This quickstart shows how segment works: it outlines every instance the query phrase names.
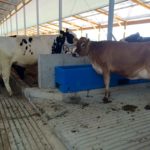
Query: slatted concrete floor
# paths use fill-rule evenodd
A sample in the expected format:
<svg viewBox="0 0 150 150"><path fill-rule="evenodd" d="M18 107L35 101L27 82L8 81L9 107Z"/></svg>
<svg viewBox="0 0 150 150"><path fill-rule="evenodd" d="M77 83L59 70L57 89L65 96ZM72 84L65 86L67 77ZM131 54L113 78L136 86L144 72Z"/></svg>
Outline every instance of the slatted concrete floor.
<svg viewBox="0 0 150 150"><path fill-rule="evenodd" d="M49 140L48 133L48 127L46 123L42 121L40 116L39 115L28 101L20 97L14 96L10 98L5 93L4 95L3 90L0 95L0 150L51 150L52 148Z"/></svg>
<svg viewBox="0 0 150 150"><path fill-rule="evenodd" d="M63 103L64 102L49 100L50 101L33 102L39 107L46 109L46 116L49 121L49 125L54 127L55 132L57 135L64 143L69 150L150 150L150 110L145 108L150 102L150 86L146 84L142 86L141 85L137 85L126 87L119 88L113 91L112 94L113 102L108 104L103 104L101 100L103 96L103 93L86 96L86 94L82 97L81 102L77 104ZM123 110L124 106L133 106L137 107L134 111L130 111Z"/></svg>

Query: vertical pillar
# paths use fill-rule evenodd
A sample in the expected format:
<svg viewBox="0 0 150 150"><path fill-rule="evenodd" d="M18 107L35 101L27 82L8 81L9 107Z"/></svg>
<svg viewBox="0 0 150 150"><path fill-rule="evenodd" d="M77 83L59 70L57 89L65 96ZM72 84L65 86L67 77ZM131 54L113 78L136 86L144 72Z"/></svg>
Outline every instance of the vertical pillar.
<svg viewBox="0 0 150 150"><path fill-rule="evenodd" d="M10 13L10 30L12 36L12 18Z"/></svg>
<svg viewBox="0 0 150 150"><path fill-rule="evenodd" d="M83 36L83 32L81 27L81 38Z"/></svg>
<svg viewBox="0 0 150 150"><path fill-rule="evenodd" d="M18 35L18 19L17 8L16 9L16 16L15 14L16 20L16 35Z"/></svg>
<svg viewBox="0 0 150 150"><path fill-rule="evenodd" d="M115 0L109 0L109 9L108 22L108 29L107 36L107 40L112 40L113 26L113 22L114 12L114 8Z"/></svg>
<svg viewBox="0 0 150 150"><path fill-rule="evenodd" d="M24 35L26 35L26 13L25 4L24 0L23 1L23 6L24 4L23 9L24 21Z"/></svg>
<svg viewBox="0 0 150 150"><path fill-rule="evenodd" d="M4 20L3 21L3 34L5 37L5 31Z"/></svg>
<svg viewBox="0 0 150 150"><path fill-rule="evenodd" d="M6 35L8 35L8 25L7 18L5 22L6 24Z"/></svg>
<svg viewBox="0 0 150 150"><path fill-rule="evenodd" d="M124 22L124 29L123 38L125 38L126 34L126 30L127 22Z"/></svg>
<svg viewBox="0 0 150 150"><path fill-rule="evenodd" d="M0 27L1 27L1 37L2 35L2 23Z"/></svg>
<svg viewBox="0 0 150 150"><path fill-rule="evenodd" d="M62 30L62 0L59 0L59 30Z"/></svg>
<svg viewBox="0 0 150 150"><path fill-rule="evenodd" d="M88 38L88 33L86 33L86 38Z"/></svg>
<svg viewBox="0 0 150 150"><path fill-rule="evenodd" d="M100 38L101 26L99 26L98 33L98 41L100 41Z"/></svg>
<svg viewBox="0 0 150 150"><path fill-rule="evenodd" d="M36 0L36 11L37 23L37 35L39 35L39 0Z"/></svg>

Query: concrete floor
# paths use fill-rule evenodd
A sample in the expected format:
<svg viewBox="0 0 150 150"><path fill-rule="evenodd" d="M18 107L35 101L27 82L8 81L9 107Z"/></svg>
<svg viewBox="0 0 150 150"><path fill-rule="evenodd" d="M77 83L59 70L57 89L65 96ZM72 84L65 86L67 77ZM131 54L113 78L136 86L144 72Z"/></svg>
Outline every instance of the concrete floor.
<svg viewBox="0 0 150 150"><path fill-rule="evenodd" d="M149 108L150 100L150 86L149 82L144 84L134 85L111 88L112 93L111 98L113 103L105 104L102 102L103 94L104 96L103 89L86 92L82 92L74 94L63 94L55 89L46 89L46 90L35 88L24 88L23 90L27 99L25 99L19 96L8 97L4 89L1 90L0 101L0 150L25 150L37 150L35 149L44 150L52 150L50 149L59 150L150 150L150 112Z"/></svg>
<svg viewBox="0 0 150 150"><path fill-rule="evenodd" d="M60 99L60 92L50 90L45 92L51 95L44 98L39 98L37 93L37 97L32 90L32 93L30 99L36 107L46 119L48 123L51 128L59 138L68 150L150 150L150 112L149 108L150 100L150 87L149 83L145 83L147 84L134 85L112 88L112 103L106 104L102 103L103 94L103 90L90 91L87 95L87 92L83 92L76 94L76 98L74 97L66 98L62 96L63 100ZM36 91L38 94L37 89L33 89ZM34 95L32 98L32 94Z"/></svg>
<svg viewBox="0 0 150 150"><path fill-rule="evenodd" d="M46 121L42 118L40 114L32 104L24 98L20 96L15 96L9 97L4 88L0 90L1 91L0 96L0 150L51 150L60 149L60 146L63 150L63 145L59 144L58 140L54 140L55 138L49 126Z"/></svg>

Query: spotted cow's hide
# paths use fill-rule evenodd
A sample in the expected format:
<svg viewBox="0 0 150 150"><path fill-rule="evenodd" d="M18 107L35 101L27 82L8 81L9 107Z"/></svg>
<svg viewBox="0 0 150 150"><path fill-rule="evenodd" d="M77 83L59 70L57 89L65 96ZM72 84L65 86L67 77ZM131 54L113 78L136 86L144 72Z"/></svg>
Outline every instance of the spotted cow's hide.
<svg viewBox="0 0 150 150"><path fill-rule="evenodd" d="M48 54L61 53L64 44L69 45L74 43L70 42L72 43L68 43L68 41L73 41L73 39L67 39L71 37L72 36L68 37L69 33L62 31L61 30L60 35L48 35L32 36L28 36L0 37L0 73L4 82L6 88L9 93L9 95L12 95L12 91L10 86L9 83L10 72L12 64L15 64L20 66L24 66L36 63L39 55L42 54ZM72 38L74 37L73 35Z"/></svg>

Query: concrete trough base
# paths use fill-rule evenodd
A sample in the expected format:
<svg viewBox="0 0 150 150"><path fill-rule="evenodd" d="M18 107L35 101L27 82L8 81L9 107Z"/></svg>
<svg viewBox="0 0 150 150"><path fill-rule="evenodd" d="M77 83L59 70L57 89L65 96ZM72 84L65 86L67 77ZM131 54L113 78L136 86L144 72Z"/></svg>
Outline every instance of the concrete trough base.
<svg viewBox="0 0 150 150"><path fill-rule="evenodd" d="M87 96L88 98L88 96L92 96L103 93L103 89L100 90L100 89L93 90L87 91L78 92L74 93L63 93L59 91L59 90L55 88L56 89L48 89L32 88L25 88L24 90L24 94L26 98L37 99L53 100L58 101L68 102L68 103L72 101L73 102L74 100L74 103L78 103L79 102L75 102L75 100L80 99Z"/></svg>
<svg viewBox="0 0 150 150"><path fill-rule="evenodd" d="M39 100L47 100L62 101L68 103L79 103L80 100L85 99L89 97L92 97L93 100L98 99L99 103L100 101L101 103L104 96L104 88L91 90L85 91L76 92L72 93L63 93L57 89L55 88L47 89L43 89L36 87L33 88L27 87L23 89L23 93L26 98L29 99L33 100L33 99L38 101ZM138 89L138 87L143 87L143 88L147 85L149 85L149 83L142 83L140 84L126 85L122 86L112 87L110 88L112 96L114 92L119 92L121 90L127 90L131 88L136 89Z"/></svg>

